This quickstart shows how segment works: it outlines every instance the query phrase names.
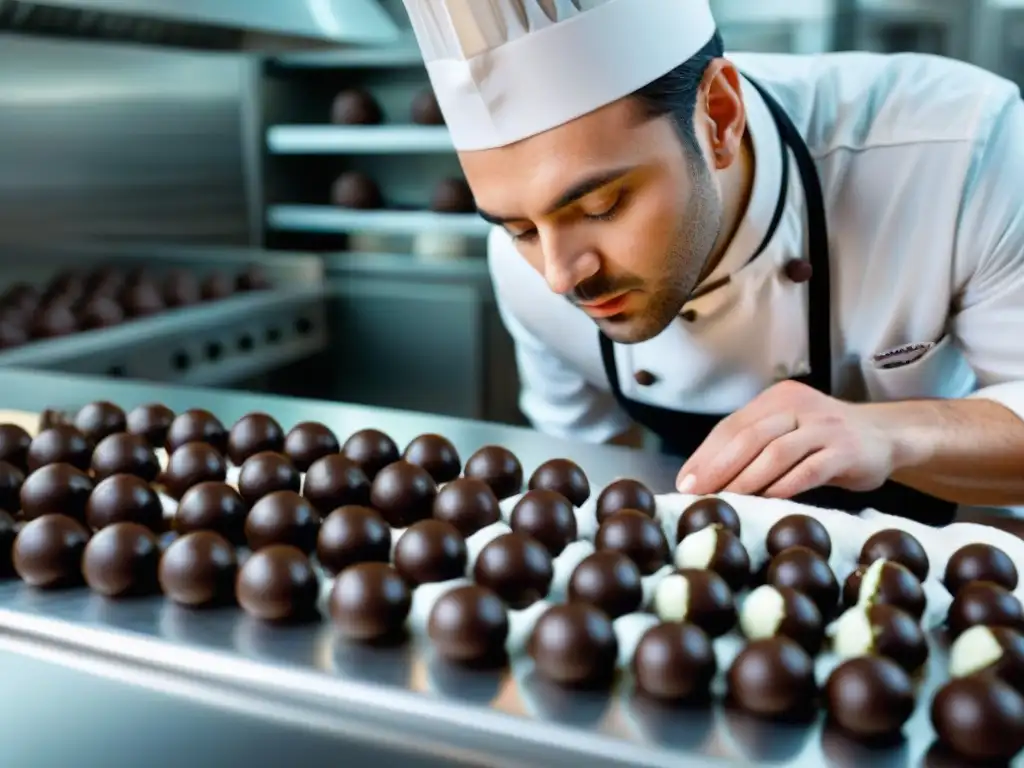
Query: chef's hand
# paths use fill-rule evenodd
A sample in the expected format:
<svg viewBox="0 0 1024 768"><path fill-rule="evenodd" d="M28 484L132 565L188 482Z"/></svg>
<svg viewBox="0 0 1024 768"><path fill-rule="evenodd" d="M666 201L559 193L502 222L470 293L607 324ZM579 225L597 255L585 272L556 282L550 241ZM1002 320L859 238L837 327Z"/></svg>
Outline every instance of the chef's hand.
<svg viewBox="0 0 1024 768"><path fill-rule="evenodd" d="M877 413L868 406L841 402L795 381L785 381L774 385L741 409L722 420L683 466L678 476L677 487L681 493L708 494L723 491L786 498L823 485L832 485L855 491L869 491L881 486L893 471L894 444Z"/></svg>

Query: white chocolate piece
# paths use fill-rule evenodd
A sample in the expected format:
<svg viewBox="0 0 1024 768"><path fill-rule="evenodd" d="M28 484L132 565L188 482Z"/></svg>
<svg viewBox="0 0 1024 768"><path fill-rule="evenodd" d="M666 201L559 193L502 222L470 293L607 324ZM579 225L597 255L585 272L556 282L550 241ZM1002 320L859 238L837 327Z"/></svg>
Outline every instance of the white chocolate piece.
<svg viewBox="0 0 1024 768"><path fill-rule="evenodd" d="M506 643L506 649L510 657L515 657L525 653L527 644L534 627L542 614L546 612L553 604L545 600L540 600L521 610L508 610L509 631Z"/></svg>
<svg viewBox="0 0 1024 768"><path fill-rule="evenodd" d="M689 579L682 574L674 573L663 578L654 593L653 607L656 614L662 621L671 622L685 622L689 614L689 594L690 586Z"/></svg>
<svg viewBox="0 0 1024 768"><path fill-rule="evenodd" d="M889 561L880 559L873 562L865 571L863 575L857 601L861 605L869 605L879 590L883 570L885 566Z"/></svg>
<svg viewBox="0 0 1024 768"><path fill-rule="evenodd" d="M979 625L970 628L961 634L951 645L949 657L949 673L952 678L969 676L994 664L1003 656L1004 650L989 628L985 626Z"/></svg>
<svg viewBox="0 0 1024 768"><path fill-rule="evenodd" d="M592 541L596 538L596 534L599 527L597 519L597 513L596 498L593 494L583 505L575 510L575 514L577 529L577 535L578 539Z"/></svg>
<svg viewBox="0 0 1024 768"><path fill-rule="evenodd" d="M666 565L651 575L642 577L641 582L643 596L642 599L641 607L645 609L651 605L658 587L663 580L676 571L672 566Z"/></svg>
<svg viewBox="0 0 1024 768"><path fill-rule="evenodd" d="M409 528L392 528L391 533L391 560L393 561L396 548L400 539Z"/></svg>
<svg viewBox="0 0 1024 768"><path fill-rule="evenodd" d="M708 526L684 538L675 549L674 561L677 568L708 569L717 548L720 527Z"/></svg>
<svg viewBox="0 0 1024 768"><path fill-rule="evenodd" d="M751 640L765 639L776 636L785 617L785 600L781 593L774 587L770 585L763 585L758 587L749 594L743 604L739 618L739 624L744 636Z"/></svg>
<svg viewBox="0 0 1024 768"><path fill-rule="evenodd" d="M449 591L459 587L471 584L469 579L454 579L449 581L423 584L412 590L412 604L408 620L408 627L413 633L425 634L430 614L437 600Z"/></svg>
<svg viewBox="0 0 1024 768"><path fill-rule="evenodd" d="M866 609L862 606L854 606L843 613L835 623L832 629L832 647L835 654L841 659L845 659L867 655L871 653L874 646L874 631Z"/></svg>
<svg viewBox="0 0 1024 768"><path fill-rule="evenodd" d="M648 613L641 613L637 612L624 615L614 620L613 627L618 643L618 665L622 668L629 668L638 645L643 637L649 629L659 624L658 618Z"/></svg>
<svg viewBox="0 0 1024 768"><path fill-rule="evenodd" d="M553 598L561 599L565 597L572 574L580 563L595 551L594 545L587 541L575 541L566 546L564 550L554 559L553 578L549 594Z"/></svg>
<svg viewBox="0 0 1024 768"><path fill-rule="evenodd" d="M226 469L226 477L225 482L232 487L237 489L241 471L241 468L232 464L229 464Z"/></svg>
<svg viewBox="0 0 1024 768"><path fill-rule="evenodd" d="M524 494L518 494L499 501L499 507L501 515L501 519L506 523L510 523L513 510L516 505Z"/></svg>
<svg viewBox="0 0 1024 768"><path fill-rule="evenodd" d="M499 521L481 529L466 539L466 545L468 554L466 575L471 577L477 558L485 546L501 536L512 532L510 527L505 523Z"/></svg>

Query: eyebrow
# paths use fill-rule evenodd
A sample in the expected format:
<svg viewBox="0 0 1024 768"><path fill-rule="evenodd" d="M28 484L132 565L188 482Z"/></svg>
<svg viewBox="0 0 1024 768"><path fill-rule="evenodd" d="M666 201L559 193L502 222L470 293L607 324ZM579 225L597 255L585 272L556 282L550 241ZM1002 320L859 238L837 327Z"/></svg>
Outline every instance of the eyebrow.
<svg viewBox="0 0 1024 768"><path fill-rule="evenodd" d="M565 190L545 212L545 215L549 215L577 201L595 191L619 179L635 170L636 166L629 166L602 172L584 178ZM527 220L527 216L506 216L490 213L478 208L478 214L485 220L492 224L500 226L509 222Z"/></svg>

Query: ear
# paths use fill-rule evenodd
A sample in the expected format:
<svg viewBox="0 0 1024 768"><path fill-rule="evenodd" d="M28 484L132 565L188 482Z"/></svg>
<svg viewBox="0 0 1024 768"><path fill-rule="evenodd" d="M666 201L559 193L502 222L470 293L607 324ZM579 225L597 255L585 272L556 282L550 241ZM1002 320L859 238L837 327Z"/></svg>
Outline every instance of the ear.
<svg viewBox="0 0 1024 768"><path fill-rule="evenodd" d="M725 58L719 58L712 61L707 67L698 92L695 116L698 128L704 134L711 164L718 170L728 168L739 156L745 131L745 108L743 103L739 71Z"/></svg>

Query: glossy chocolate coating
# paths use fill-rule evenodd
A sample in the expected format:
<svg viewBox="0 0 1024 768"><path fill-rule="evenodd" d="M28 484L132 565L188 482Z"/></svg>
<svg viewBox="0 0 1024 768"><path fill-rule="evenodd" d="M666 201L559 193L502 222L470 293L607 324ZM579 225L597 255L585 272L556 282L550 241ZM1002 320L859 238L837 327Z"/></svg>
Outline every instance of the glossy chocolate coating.
<svg viewBox="0 0 1024 768"><path fill-rule="evenodd" d="M364 429L354 433L346 440L341 449L342 454L357 464L372 482L381 470L400 459L400 453L397 445L391 437L383 432L373 429Z"/></svg>
<svg viewBox="0 0 1024 768"><path fill-rule="evenodd" d="M235 291L235 282L229 275L219 271L215 271L205 276L202 280L200 286L200 291L201 297L204 302L216 301L224 299L233 295Z"/></svg>
<svg viewBox="0 0 1024 768"><path fill-rule="evenodd" d="M638 481L630 479L619 479L605 487L599 495L596 502L596 515L599 523L614 514L625 509L629 509L641 512L652 518L656 517L656 507L654 495L647 486Z"/></svg>
<svg viewBox="0 0 1024 768"><path fill-rule="evenodd" d="M382 513L385 519L392 527L403 528L417 522L430 518L437 493L437 485L426 470L416 465L403 461L397 461L383 468L372 481L370 497L371 505Z"/></svg>
<svg viewBox="0 0 1024 768"><path fill-rule="evenodd" d="M427 125L444 125L445 121L433 91L429 86L417 93L412 102L410 112L411 119L414 124Z"/></svg>
<svg viewBox="0 0 1024 768"><path fill-rule="evenodd" d="M847 608L859 602L873 604L889 604L906 611L916 618L922 617L926 608L926 596L921 584L905 566L885 561L882 566L877 589L872 595L861 595L863 579L870 566L859 566L846 579L843 589L843 603Z"/></svg>
<svg viewBox="0 0 1024 768"><path fill-rule="evenodd" d="M801 711L811 703L816 693L813 662L810 657L799 645L785 637L780 636L751 642L737 656L727 674L729 696L741 709L760 716L774 717Z"/></svg>
<svg viewBox="0 0 1024 768"><path fill-rule="evenodd" d="M74 419L74 425L92 444L96 445L106 437L126 431L127 425L125 412L116 404L105 401L98 401L89 404L80 409Z"/></svg>
<svg viewBox="0 0 1024 768"><path fill-rule="evenodd" d="M383 113L380 106L371 94L364 90L352 88L341 92L333 99L331 110L331 120L333 124L348 125L375 125L383 122Z"/></svg>
<svg viewBox="0 0 1024 768"><path fill-rule="evenodd" d="M472 213L476 211L475 199L471 189L465 180L458 178L445 178L436 184L431 197L430 210L441 213Z"/></svg>
<svg viewBox="0 0 1024 768"><path fill-rule="evenodd" d="M400 574L412 585L444 581L465 576L468 554L464 537L451 525L438 520L426 519L411 526L399 538L393 554L393 562Z"/></svg>
<svg viewBox="0 0 1024 768"><path fill-rule="evenodd" d="M362 172L356 171L347 171L339 176L332 185L331 192L331 200L334 205L345 208L366 210L384 208L384 201L380 189L374 180Z"/></svg>
<svg viewBox="0 0 1024 768"><path fill-rule="evenodd" d="M713 571L693 569L682 569L663 578L654 592L653 610L663 622L690 622L700 627L712 637L720 637L734 628L737 622L737 615L734 596L725 581Z"/></svg>
<svg viewBox="0 0 1024 768"><path fill-rule="evenodd" d="M610 618L597 608L586 603L569 603L550 607L538 620L528 642L528 653L534 660L537 673L544 678L571 687L603 686L610 683L614 674L618 650L618 642Z"/></svg>
<svg viewBox="0 0 1024 768"><path fill-rule="evenodd" d="M582 469L573 462L567 459L552 459L539 466L530 477L528 485L530 490L547 490L554 491L563 495L576 507L582 506L590 496L590 487L588 479Z"/></svg>
<svg viewBox="0 0 1024 768"><path fill-rule="evenodd" d="M983 543L977 543L964 546L955 552L948 561L944 576L944 582L950 593L956 596L963 587L974 581L984 581L996 583L1010 591L1017 589L1019 581L1018 571L1010 557L1004 551Z"/></svg>
<svg viewBox="0 0 1024 768"><path fill-rule="evenodd" d="M907 532L897 529L886 529L873 534L862 547L858 562L866 566L880 559L898 563L906 567L920 582L927 578L929 569L929 559L925 550L918 540Z"/></svg>
<svg viewBox="0 0 1024 768"><path fill-rule="evenodd" d="M873 739L885 738L897 734L913 713L916 704L914 685L908 673L894 662L883 657L864 656L844 661L832 671L825 685L824 696L830 717L842 729L855 737Z"/></svg>
<svg viewBox="0 0 1024 768"><path fill-rule="evenodd" d="M0 424L0 461L5 461L23 472L28 471L28 452L32 439L28 432L23 428L15 424Z"/></svg>
<svg viewBox="0 0 1024 768"><path fill-rule="evenodd" d="M702 700L707 694L712 680L717 671L717 662L713 647L706 633L695 625L679 623L663 623L650 628L643 636L637 646L632 662L632 666L638 690L658 700L670 702L679 702L689 700Z"/></svg>
<svg viewBox="0 0 1024 768"><path fill-rule="evenodd" d="M282 489L263 497L254 505L247 516L244 529L247 542L253 551L272 545L288 545L308 554L315 550L321 521L320 515L308 501L296 492Z"/></svg>
<svg viewBox="0 0 1024 768"><path fill-rule="evenodd" d="M681 541L674 552L674 563L679 568L706 568L714 571L723 577L733 591L738 591L749 585L752 576L750 558L740 539L731 531L716 523L704 528Z"/></svg>
<svg viewBox="0 0 1024 768"><path fill-rule="evenodd" d="M48 304L42 305L32 318L29 331L30 336L35 339L46 339L67 336L78 332L80 328L72 303L65 298L61 297Z"/></svg>
<svg viewBox="0 0 1024 768"><path fill-rule="evenodd" d="M297 494L300 490L302 481L301 475L288 458L283 454L266 451L250 456L241 466L237 484L239 493L247 504L252 505L269 494L279 491L291 491Z"/></svg>
<svg viewBox="0 0 1024 768"><path fill-rule="evenodd" d="M515 504L510 517L510 526L513 531L530 535L546 547L553 557L558 557L568 544L577 539L577 523L574 509L568 499L555 491L535 490L526 492Z"/></svg>
<svg viewBox="0 0 1024 768"><path fill-rule="evenodd" d="M265 621L280 622L313 619L316 615L316 604L319 594L319 586L317 577L307 557L297 548L282 544L275 544L255 551L244 563L238 572L235 591L239 605L251 616Z"/></svg>
<svg viewBox="0 0 1024 768"><path fill-rule="evenodd" d="M159 588L157 573L161 553L158 538L148 527L130 522L120 522L108 526L97 532L89 541L84 550L82 561L82 571L86 582L93 591L112 598L147 595L157 592Z"/></svg>
<svg viewBox="0 0 1024 768"><path fill-rule="evenodd" d="M427 433L420 435L413 439L406 448L403 454L403 459L408 462L422 467L429 473L436 483L446 483L458 477L461 471L461 460L455 447L448 439L440 435Z"/></svg>
<svg viewBox="0 0 1024 768"><path fill-rule="evenodd" d="M908 613L891 605L879 604L875 605L859 605L849 609L840 617L833 640L833 649L842 658L866 655L876 655L890 658L911 674L920 669L928 659L929 650L925 636L918 621Z"/></svg>
<svg viewBox="0 0 1024 768"><path fill-rule="evenodd" d="M73 518L59 514L47 514L30 521L18 533L14 543L12 556L14 569L24 582L40 588L60 588L82 584L81 560L89 535L84 526Z"/></svg>
<svg viewBox="0 0 1024 768"><path fill-rule="evenodd" d="M99 442L92 454L91 468L96 481L118 474L127 474L136 476L147 482L154 482L160 473L160 464L154 451L145 438L124 432L107 436Z"/></svg>
<svg viewBox="0 0 1024 768"><path fill-rule="evenodd" d="M1003 680L1024 695L1024 633L1007 627L976 625L960 634L950 648L949 669L951 678L974 674L991 675Z"/></svg>
<svg viewBox="0 0 1024 768"><path fill-rule="evenodd" d="M478 555L474 565L473 576L476 583L492 591L513 609L522 609L547 596L553 577L553 561L546 548L530 536L514 532L499 536L485 545Z"/></svg>
<svg viewBox="0 0 1024 768"><path fill-rule="evenodd" d="M231 428L228 435L227 454L233 464L240 466L249 458L263 452L282 453L284 446L285 433L279 423L266 413L249 413L237 421Z"/></svg>
<svg viewBox="0 0 1024 768"><path fill-rule="evenodd" d="M623 553L635 562L643 575L651 575L668 562L669 556L668 546L659 523L642 513L630 510L624 510L606 519L599 527L594 544L598 550L610 550Z"/></svg>
<svg viewBox="0 0 1024 768"><path fill-rule="evenodd" d="M998 626L1024 631L1024 610L1019 599L1015 595L994 582L973 581L959 590L950 606L947 618L947 625L952 636L956 637L969 628L977 625Z"/></svg>
<svg viewBox="0 0 1024 768"><path fill-rule="evenodd" d="M201 303L201 292L198 277L189 271L183 270L174 270L163 278L161 294L166 306L170 308L175 308L189 306Z"/></svg>
<svg viewBox="0 0 1024 768"><path fill-rule="evenodd" d="M615 551L607 550L593 553L580 562L572 573L568 584L567 595L570 602L585 602L597 607L613 620L619 617L640 610L643 598L641 575L635 563L623 554Z"/></svg>
<svg viewBox="0 0 1024 768"><path fill-rule="evenodd" d="M827 560L831 554L832 546L830 537L827 530L821 522L810 516L799 514L794 514L782 518L771 527L766 537L766 546L769 556L773 557L792 546L802 546L811 549Z"/></svg>
<svg viewBox="0 0 1024 768"><path fill-rule="evenodd" d="M349 505L365 506L370 504L370 482L363 470L353 461L340 454L331 454L314 462L306 473L302 493L324 517L339 507Z"/></svg>
<svg viewBox="0 0 1024 768"><path fill-rule="evenodd" d="M78 319L83 330L90 330L113 327L123 323L126 318L125 312L119 303L113 298L105 296L94 296L77 310Z"/></svg>
<svg viewBox="0 0 1024 768"><path fill-rule="evenodd" d="M985 677L973 676L950 680L935 694L930 711L931 721L940 740L958 755L972 761L1005 761L1013 759L1024 747L1024 697L1002 681Z"/></svg>
<svg viewBox="0 0 1024 768"><path fill-rule="evenodd" d="M519 459L509 450L500 446L483 446L468 458L465 464L464 477L482 480L490 486L500 501L522 492L523 478L523 470Z"/></svg>
<svg viewBox="0 0 1024 768"><path fill-rule="evenodd" d="M244 527L249 508L236 490L226 483L212 481L198 484L192 487L181 497L174 515L173 528L179 534L184 535L200 531L208 531L215 532L232 544L239 545L245 541Z"/></svg>
<svg viewBox="0 0 1024 768"><path fill-rule="evenodd" d="M55 409L45 409L40 413L38 425L38 432L42 432L50 429L56 426L73 426L68 416L65 412Z"/></svg>
<svg viewBox="0 0 1024 768"><path fill-rule="evenodd" d="M334 623L341 635L350 639L365 642L381 641L399 636L403 630L405 621L410 611L412 598L409 586L394 568L385 562L363 562L351 566L340 572L333 585L329 599L329 610Z"/></svg>
<svg viewBox="0 0 1024 768"><path fill-rule="evenodd" d="M234 546L226 539L213 531L202 530L189 533L174 540L162 555L158 570L159 584L168 598L177 604L194 608L231 603L234 599L234 592L238 569L237 558Z"/></svg>
<svg viewBox="0 0 1024 768"><path fill-rule="evenodd" d="M84 522L87 503L94 487L93 482L90 477L80 470L68 464L51 464L31 473L25 480L21 489L20 496L22 517L28 521L49 514L59 514L68 516L80 522Z"/></svg>
<svg viewBox="0 0 1024 768"><path fill-rule="evenodd" d="M366 562L379 562L386 563L390 560L392 536L391 529L379 512L369 507L350 505L333 510L323 521L318 534L316 549L318 561L332 576L355 564Z"/></svg>
<svg viewBox="0 0 1024 768"><path fill-rule="evenodd" d="M27 461L30 473L44 466L61 463L69 464L82 471L90 470L93 446L77 428L69 425L56 425L40 432L32 441L29 447Z"/></svg>
<svg viewBox="0 0 1024 768"><path fill-rule="evenodd" d="M152 403L140 405L128 413L126 419L127 429L129 433L143 437L153 448L164 447L166 443L169 430L175 418L174 411L161 404Z"/></svg>
<svg viewBox="0 0 1024 768"><path fill-rule="evenodd" d="M479 585L468 585L455 588L446 592L434 603L428 618L428 635L439 655L453 662L474 665L493 663L505 657L505 644L509 631L509 623L506 608L499 596L489 589Z"/></svg>
<svg viewBox="0 0 1024 768"><path fill-rule="evenodd" d="M294 466L301 472L307 472L313 463L326 456L340 452L340 444L335 433L323 424L316 422L303 422L294 426L285 437L283 451L291 460Z"/></svg>
<svg viewBox="0 0 1024 768"><path fill-rule="evenodd" d="M482 481L470 478L459 478L449 482L440 488L434 501L432 515L436 519L451 523L466 537L502 519L498 499L488 485Z"/></svg>
<svg viewBox="0 0 1024 768"><path fill-rule="evenodd" d="M22 471L8 462L0 460L0 510L16 512L21 508L20 496L25 477Z"/></svg>
<svg viewBox="0 0 1024 768"><path fill-rule="evenodd" d="M148 277L143 277L136 282L125 286L119 297L119 302L124 310L126 316L136 318L147 317L161 312L166 309L160 285Z"/></svg>
<svg viewBox="0 0 1024 768"><path fill-rule="evenodd" d="M684 510L677 524L677 541L681 541L688 536L712 525L720 525L738 537L741 532L741 525L739 517L735 509L725 501L715 496L708 496L696 500Z"/></svg>
<svg viewBox="0 0 1024 768"><path fill-rule="evenodd" d="M805 594L813 600L824 617L828 618L834 615L838 607L840 588L835 576L824 557L808 547L800 546L793 546L782 551L772 559L767 572L767 583L777 587L789 587Z"/></svg>
<svg viewBox="0 0 1024 768"><path fill-rule="evenodd" d="M99 482L89 497L86 507L85 518L87 525L94 530L99 530L114 524L130 522L141 525L156 533L164 530L163 507L157 494L148 483L140 478L130 475L121 474L108 477Z"/></svg>
<svg viewBox="0 0 1024 768"><path fill-rule="evenodd" d="M814 601L806 595L789 587L777 587L770 585L762 585L750 593L744 602L739 618L740 629L749 640L761 639L782 635L796 642L811 656L816 656L821 649L824 637L825 623L821 613Z"/></svg>
<svg viewBox="0 0 1024 768"><path fill-rule="evenodd" d="M206 482L223 482L226 478L227 465L223 455L212 445L202 442L194 442L183 445L169 455L167 466L161 476L161 480L169 495L179 500L187 490L196 485Z"/></svg>
<svg viewBox="0 0 1024 768"><path fill-rule="evenodd" d="M221 454L225 454L227 447L228 433L218 418L208 411L200 409L190 409L179 414L172 422L168 430L165 442L165 447L168 453L173 453L183 445L196 442L208 444L213 447Z"/></svg>
<svg viewBox="0 0 1024 768"><path fill-rule="evenodd" d="M0 349L10 349L22 346L30 341L30 335L28 329L22 324L9 317L4 317L0 316Z"/></svg>

